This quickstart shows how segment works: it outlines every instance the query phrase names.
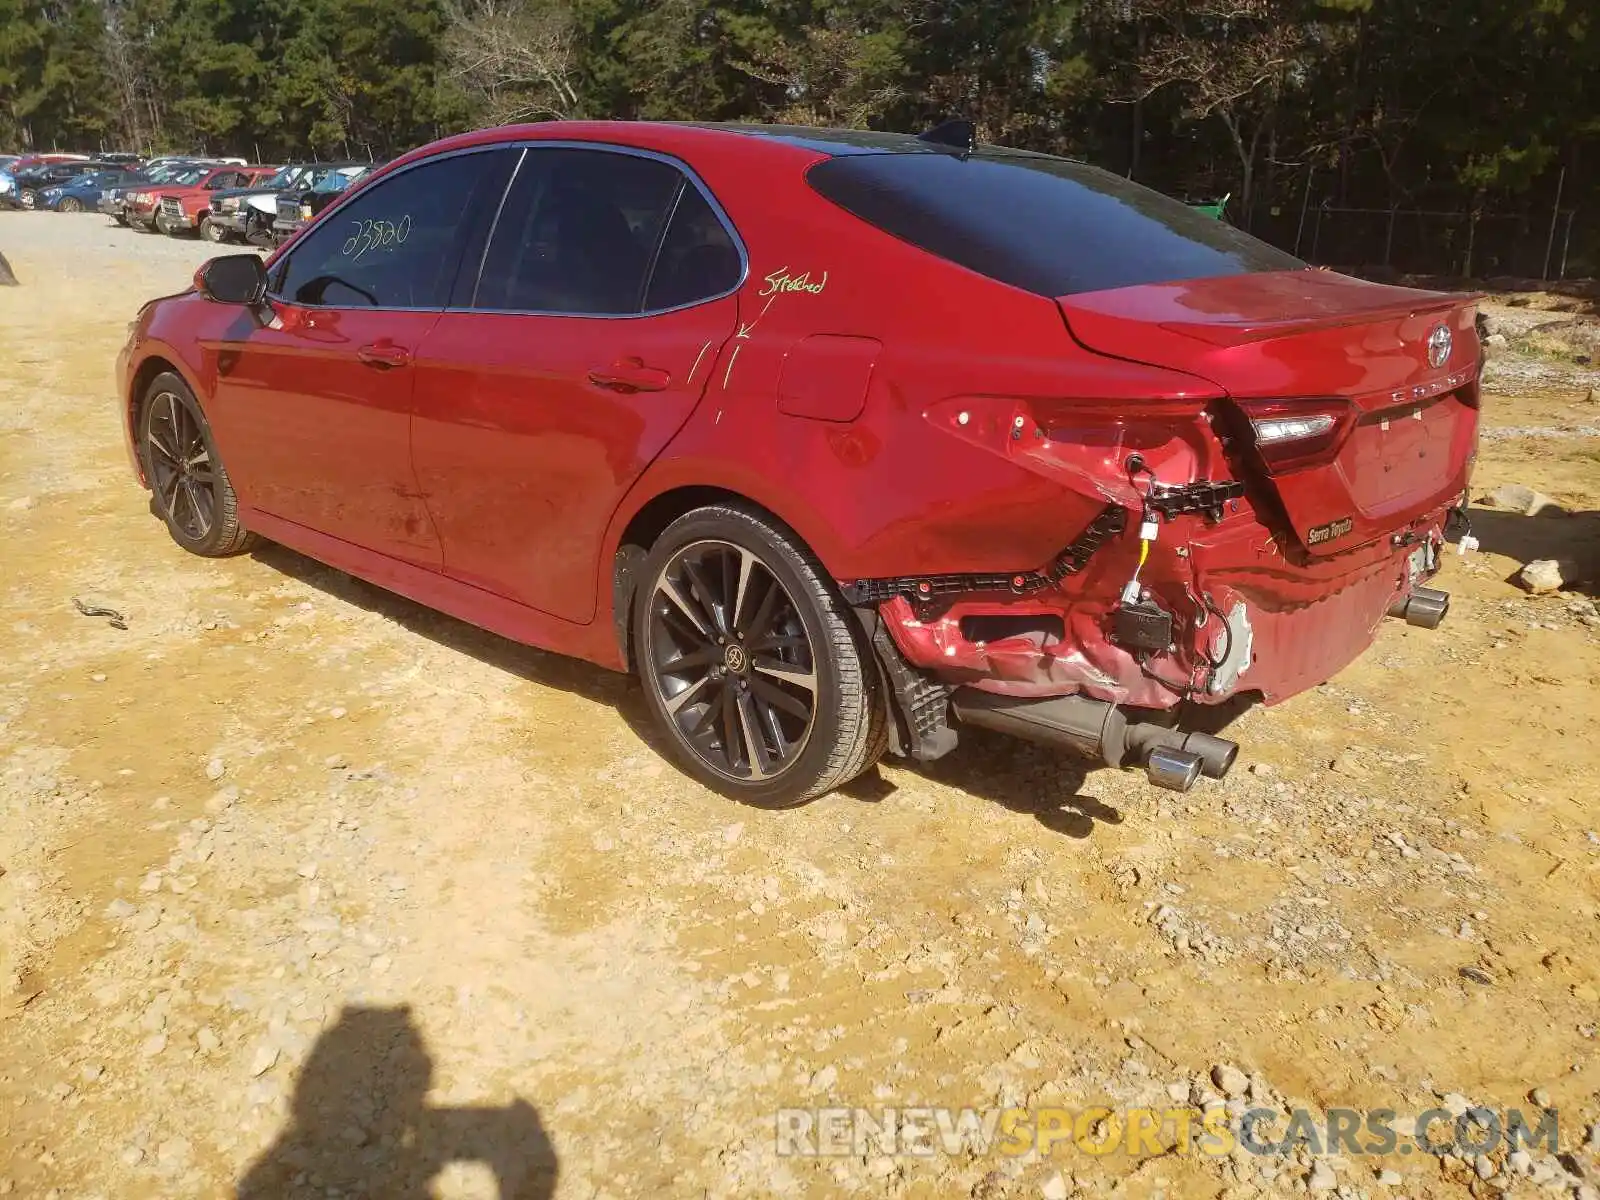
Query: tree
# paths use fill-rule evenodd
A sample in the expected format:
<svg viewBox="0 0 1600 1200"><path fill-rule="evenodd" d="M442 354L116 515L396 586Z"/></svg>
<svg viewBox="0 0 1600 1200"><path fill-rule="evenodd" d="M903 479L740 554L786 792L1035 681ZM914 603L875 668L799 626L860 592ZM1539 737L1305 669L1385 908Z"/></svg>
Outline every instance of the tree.
<svg viewBox="0 0 1600 1200"><path fill-rule="evenodd" d="M579 111L576 71L577 35L575 15L561 0L449 0L446 7L445 57L453 77L487 120L497 124L540 117L568 117Z"/></svg>

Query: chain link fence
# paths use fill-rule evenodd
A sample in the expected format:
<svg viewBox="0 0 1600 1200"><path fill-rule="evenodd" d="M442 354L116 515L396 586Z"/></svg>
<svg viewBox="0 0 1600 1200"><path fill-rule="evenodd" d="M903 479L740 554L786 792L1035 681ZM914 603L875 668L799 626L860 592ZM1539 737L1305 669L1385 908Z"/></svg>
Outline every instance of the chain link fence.
<svg viewBox="0 0 1600 1200"><path fill-rule="evenodd" d="M1337 207L1326 203L1260 213L1252 225L1252 233L1312 263L1363 274L1395 274L1481 278L1505 277L1552 282L1599 275L1595 228L1580 220L1577 209L1558 209L1542 216L1411 209L1372 209Z"/></svg>

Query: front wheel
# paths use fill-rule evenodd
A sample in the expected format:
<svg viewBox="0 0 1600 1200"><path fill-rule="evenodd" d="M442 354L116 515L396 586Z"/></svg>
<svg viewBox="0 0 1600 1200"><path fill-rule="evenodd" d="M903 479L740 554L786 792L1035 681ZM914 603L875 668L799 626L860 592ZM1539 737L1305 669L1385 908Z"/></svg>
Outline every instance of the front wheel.
<svg viewBox="0 0 1600 1200"><path fill-rule="evenodd" d="M32 210L37 208L39 197L36 190L25 188L19 193L19 202L24 209Z"/></svg>
<svg viewBox="0 0 1600 1200"><path fill-rule="evenodd" d="M201 218L199 229L199 235L205 241L211 243L221 243L227 240L227 230L212 221L209 217Z"/></svg>
<svg viewBox="0 0 1600 1200"><path fill-rule="evenodd" d="M872 652L832 582L795 535L764 514L733 504L696 509L673 523L656 542L643 565L633 613L633 644L645 695L678 760L697 778L730 798L768 809L792 806L828 792L867 770L884 753L888 729L886 704Z"/></svg>
<svg viewBox="0 0 1600 1200"><path fill-rule="evenodd" d="M71 197L66 197L61 200L58 206L58 211L66 213L77 213L83 211L83 204L78 200Z"/></svg>
<svg viewBox="0 0 1600 1200"><path fill-rule="evenodd" d="M150 384L139 412L138 445L155 512L167 525L170 535L181 547L197 555L219 557L238 553L248 548L253 538L238 521L236 495L212 438L208 422L188 386L174 373L161 373Z"/></svg>

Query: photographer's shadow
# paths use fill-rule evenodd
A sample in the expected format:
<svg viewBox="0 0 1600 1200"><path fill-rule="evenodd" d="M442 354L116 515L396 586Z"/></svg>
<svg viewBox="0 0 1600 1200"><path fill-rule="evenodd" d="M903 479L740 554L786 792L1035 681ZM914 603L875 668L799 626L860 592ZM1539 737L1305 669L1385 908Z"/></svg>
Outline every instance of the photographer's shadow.
<svg viewBox="0 0 1600 1200"><path fill-rule="evenodd" d="M291 1197L364 1197L373 1200L427 1200L430 1181L450 1163L484 1163L495 1175L501 1200L546 1200L554 1194L557 1171L556 1156L535 1109L520 1099L501 1108L431 1108L426 1103L433 1065L408 1008L351 1007L319 1038L308 1057L295 1092L290 1125L247 1171L236 1192L240 1200L286 1200Z"/></svg>

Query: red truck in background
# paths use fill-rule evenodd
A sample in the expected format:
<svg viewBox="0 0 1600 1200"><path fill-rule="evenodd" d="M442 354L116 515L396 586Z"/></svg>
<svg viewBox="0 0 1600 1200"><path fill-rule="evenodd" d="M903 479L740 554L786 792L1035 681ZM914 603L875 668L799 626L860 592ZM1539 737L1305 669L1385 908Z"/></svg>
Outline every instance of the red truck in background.
<svg viewBox="0 0 1600 1200"><path fill-rule="evenodd" d="M127 194L125 213L128 221L133 227L147 231L154 229L173 235L197 232L209 211L210 194L218 190L248 186L271 175L277 168L270 166L211 165L194 167L179 174L167 182Z"/></svg>

